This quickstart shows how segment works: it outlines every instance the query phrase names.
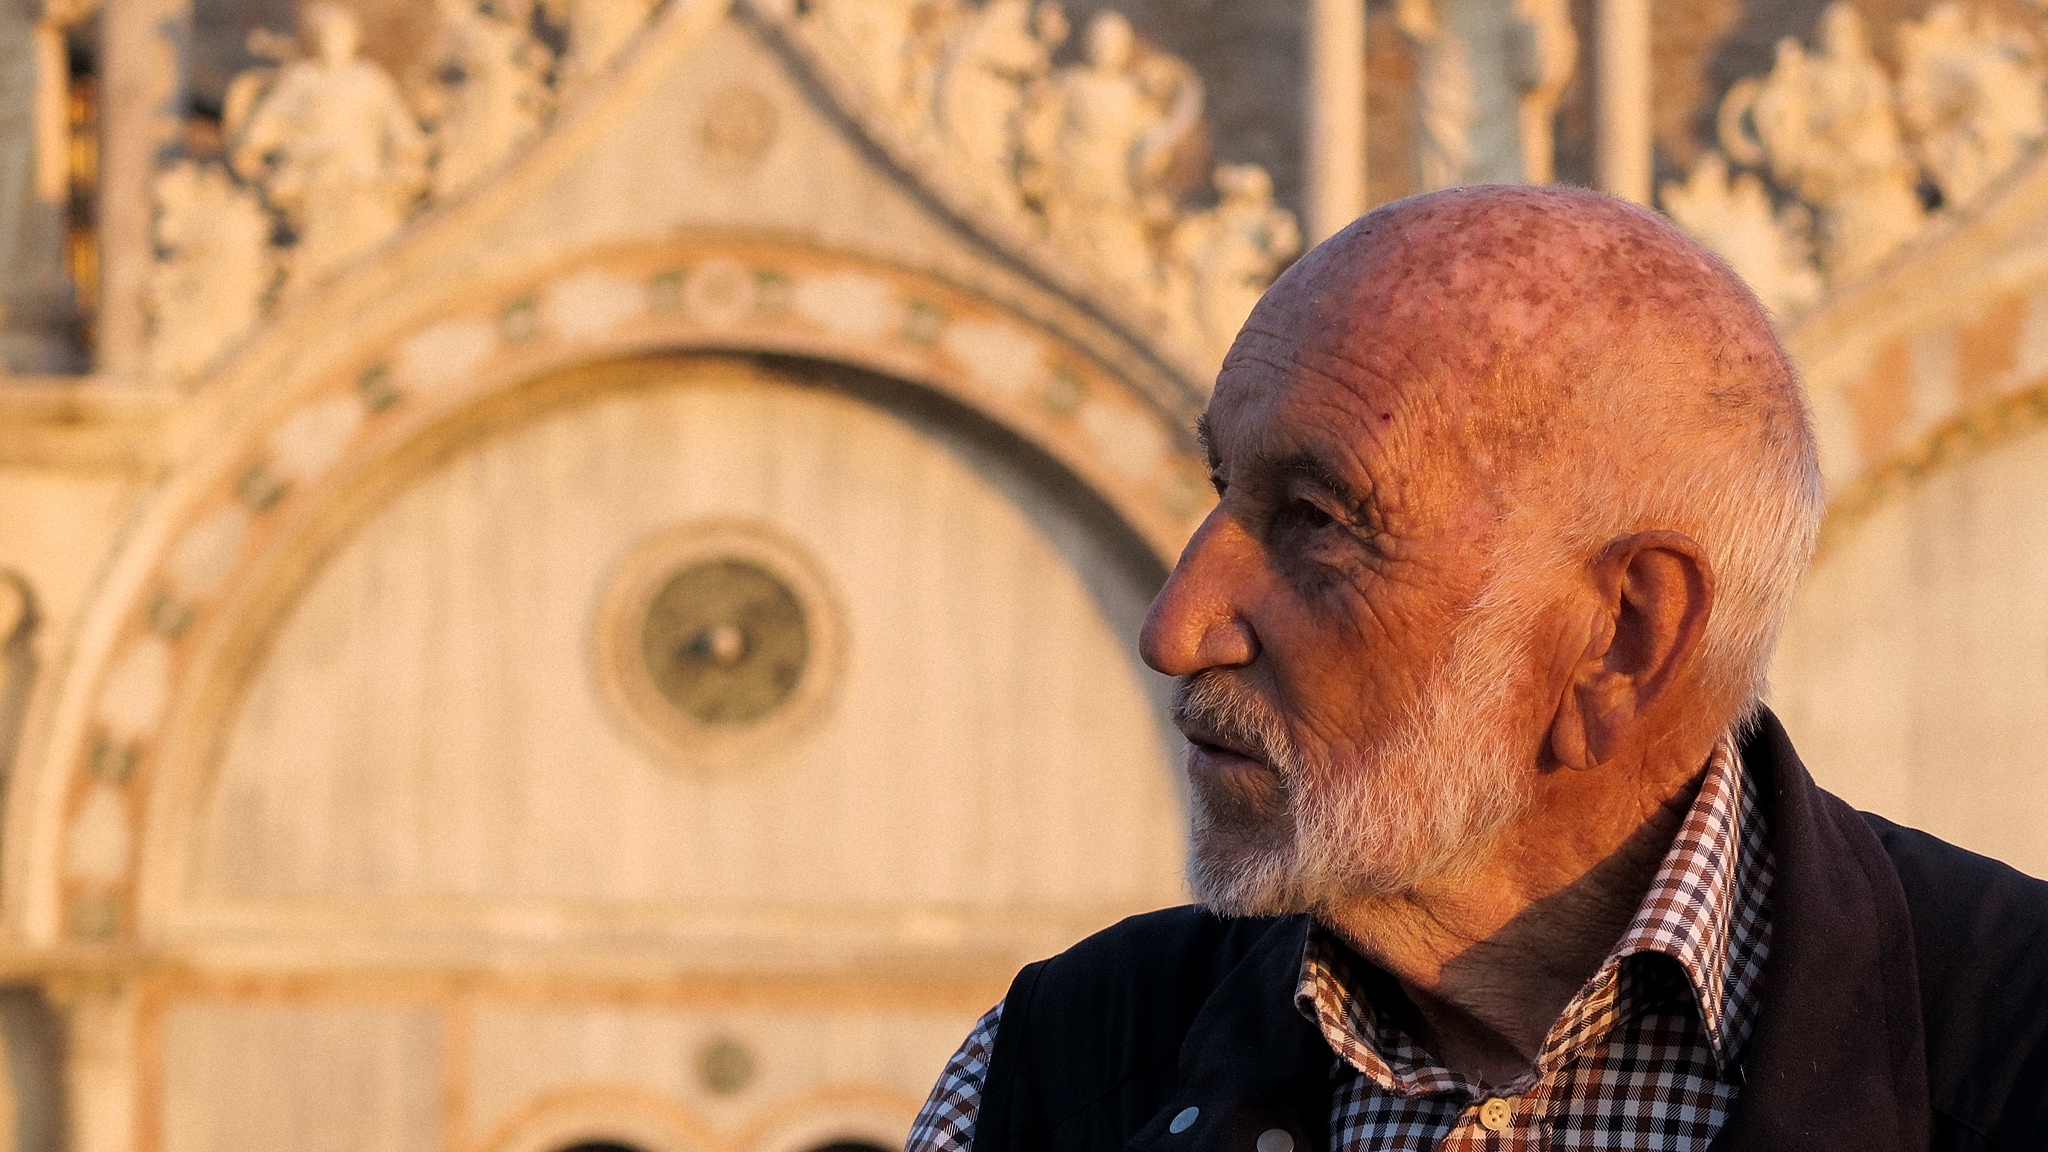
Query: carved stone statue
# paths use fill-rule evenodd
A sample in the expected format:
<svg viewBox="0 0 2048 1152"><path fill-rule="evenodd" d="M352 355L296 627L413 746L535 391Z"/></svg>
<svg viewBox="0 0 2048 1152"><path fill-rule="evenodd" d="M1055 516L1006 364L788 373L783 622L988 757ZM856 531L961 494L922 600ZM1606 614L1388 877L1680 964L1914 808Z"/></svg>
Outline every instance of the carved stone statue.
<svg viewBox="0 0 2048 1152"><path fill-rule="evenodd" d="M1780 42L1773 71L1765 78L1740 81L1729 90L1721 111L1721 136L1730 157L1751 165L1767 165L1774 178L1818 210L1823 264L1831 282L1839 284L1867 272L1916 233L1925 215L1914 189L1915 169L1907 154L1894 108L1891 82L1870 53L1860 15L1843 0L1826 9L1820 23L1820 51L1810 53L1791 37ZM1743 125L1753 125L1753 138Z"/></svg>
<svg viewBox="0 0 2048 1152"><path fill-rule="evenodd" d="M1282 264L1299 250L1303 238L1294 214L1274 204L1271 176L1260 166L1248 164L1218 165L1212 177L1222 197L1216 207L1182 221L1172 237L1175 263L1169 282L1168 314L1186 327L1186 336L1213 361L1221 361L1242 324Z"/></svg>
<svg viewBox="0 0 2048 1152"><path fill-rule="evenodd" d="M945 55L936 82L935 120L940 138L958 174L973 185L986 203L1012 209L1021 206L1017 167L1027 89L1050 72L1051 55L1065 35L1064 19L1049 21L1044 14L1058 15L1056 6L1034 10L1031 0L990 0L983 8L964 17Z"/></svg>
<svg viewBox="0 0 2048 1152"><path fill-rule="evenodd" d="M1466 46L1439 21L1434 0L1397 0L1395 19L1415 58L1416 163L1421 190L1431 191L1463 184L1472 156L1470 135L1475 114L1474 81Z"/></svg>
<svg viewBox="0 0 2048 1152"><path fill-rule="evenodd" d="M269 89L257 98L231 153L235 172L261 188L267 201L284 215L297 239L289 255L287 289L300 289L386 239L402 224L425 183L426 140L390 76L377 64L359 57L360 24L352 10L324 1L308 5L301 18L312 55L286 63Z"/></svg>
<svg viewBox="0 0 2048 1152"><path fill-rule="evenodd" d="M877 110L899 117L910 99L910 58L918 0L815 0L805 17L821 47L838 65L857 77L876 102Z"/></svg>
<svg viewBox="0 0 2048 1152"><path fill-rule="evenodd" d="M36 670L34 639L39 622L35 601L26 580L13 571L0 571L0 786L4 786L11 772Z"/></svg>
<svg viewBox="0 0 2048 1152"><path fill-rule="evenodd" d="M551 94L548 85L549 54L519 22L479 9L474 0L435 0L440 29L421 62L428 79L422 87L428 120L432 123L435 154L431 191L438 198L453 196L504 159L511 150L537 129L548 108Z"/></svg>
<svg viewBox="0 0 2048 1152"><path fill-rule="evenodd" d="M1810 255L1810 245L1799 212L1775 213L1759 178L1751 172L1730 178L1725 157L1717 152L1708 152L1698 160L1684 183L1668 182L1659 190L1663 209L1684 229L1721 257L1744 279L1767 309L1780 320L1793 318L1820 300L1824 285Z"/></svg>
<svg viewBox="0 0 2048 1152"><path fill-rule="evenodd" d="M1218 358L1275 270L1301 243L1294 216L1274 204L1270 177L1254 165L1225 165L1214 170L1221 202L1209 211L1192 211L1188 194L1211 177L1202 80L1189 63L1146 44L1117 10L1098 10L1086 27L1081 62L1055 70L1052 57L1070 31L1058 0L814 0L799 13L795 4L760 0L762 13L784 25L820 65L852 81L873 100L868 109L894 121L915 154L945 163L949 182L973 192L973 207L1037 229L1107 283L1118 299L1204 355Z"/></svg>
<svg viewBox="0 0 2048 1152"><path fill-rule="evenodd" d="M1532 183L1548 183L1553 179L1555 152L1553 125L1558 105L1576 67L1579 45L1571 17L1569 0L1515 0L1517 76L1521 90L1518 109L1522 180Z"/></svg>
<svg viewBox="0 0 2048 1152"><path fill-rule="evenodd" d="M1979 12L1974 19L1956 3L1943 3L1930 10L1921 21L1899 25L1897 40L1901 70L1898 95L1901 114L1915 141L1918 155L1951 207L1971 201L1996 177L2012 168L2048 130L2043 103L2044 72L2026 40Z"/></svg>
<svg viewBox="0 0 2048 1152"><path fill-rule="evenodd" d="M150 284L152 330L149 353L152 368L170 378L183 380L202 368L257 319L276 272L269 248L273 224L252 193L236 185L221 166L184 160L161 171L154 181L156 262Z"/></svg>
<svg viewBox="0 0 2048 1152"><path fill-rule="evenodd" d="M1086 30L1086 62L1062 70L1048 96L1055 102L1048 148L1034 160L1045 176L1042 206L1048 232L1094 267L1139 294L1142 305L1152 305L1159 287L1158 264L1150 233L1160 207L1147 197L1170 169L1176 133L1190 120L1186 109L1163 90L1171 80L1158 68L1148 69L1132 28L1122 14L1105 9L1097 13ZM1199 104L1192 120L1199 122Z"/></svg>

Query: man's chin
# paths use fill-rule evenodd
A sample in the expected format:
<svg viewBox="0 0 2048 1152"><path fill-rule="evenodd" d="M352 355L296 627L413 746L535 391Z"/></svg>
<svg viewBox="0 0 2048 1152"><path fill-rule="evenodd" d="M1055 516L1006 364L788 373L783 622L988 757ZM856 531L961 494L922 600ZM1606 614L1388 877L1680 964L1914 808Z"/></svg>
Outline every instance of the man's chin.
<svg viewBox="0 0 2048 1152"><path fill-rule="evenodd" d="M1227 830L1212 826L1195 830L1187 859L1187 879L1196 901L1223 917L1284 915L1307 910L1296 882L1296 854L1290 838L1248 835L1246 830Z"/></svg>

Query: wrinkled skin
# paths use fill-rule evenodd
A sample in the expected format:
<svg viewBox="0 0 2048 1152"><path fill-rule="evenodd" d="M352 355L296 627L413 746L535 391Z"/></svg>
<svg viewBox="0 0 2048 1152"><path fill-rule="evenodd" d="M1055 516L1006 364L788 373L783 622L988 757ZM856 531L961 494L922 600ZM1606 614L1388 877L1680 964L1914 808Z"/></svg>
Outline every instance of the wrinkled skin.
<svg viewBox="0 0 2048 1152"><path fill-rule="evenodd" d="M1715 600L1715 566L1685 525L1641 525L1538 580L1494 582L1510 544L1544 540L1587 492L1626 492L1695 453L1739 450L1727 427L1804 425L1796 385L1760 309L1726 270L1655 216L1602 197L1559 189L1477 188L1434 194L1379 210L1323 244L1288 271L1259 304L1227 358L1203 423L1220 503L1193 537L1147 619L1140 646L1148 664L1175 677L1223 676L1256 696L1280 719L1302 760L1335 777L1368 771L1374 740L1417 710L1481 592L1508 588L1529 604L1526 653L1491 705L1516 760L1517 814L1457 868L1388 890L1323 891L1299 903L1400 980L1420 1011L1423 1043L1446 1065L1496 1084L1526 1069L1563 1006L1597 968L1632 916L1696 791L1713 746L1745 699L1701 670L1700 649ZM1227 814L1196 834L1215 853L1275 851L1298 832L1290 782L1255 750L1195 719L1185 725L1197 811ZM1648 403L1670 411L1717 405L1695 432L1681 420L1650 435L1614 423Z"/></svg>

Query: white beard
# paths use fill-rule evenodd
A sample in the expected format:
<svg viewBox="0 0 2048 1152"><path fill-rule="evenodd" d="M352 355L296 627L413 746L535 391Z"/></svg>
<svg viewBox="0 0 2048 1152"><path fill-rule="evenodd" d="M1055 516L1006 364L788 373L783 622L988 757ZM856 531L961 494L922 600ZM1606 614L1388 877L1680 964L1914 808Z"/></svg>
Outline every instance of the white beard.
<svg viewBox="0 0 2048 1152"><path fill-rule="evenodd" d="M1505 605L1485 608L1459 623L1446 657L1425 683L1419 697L1384 735L1368 735L1342 760L1308 762L1274 708L1254 691L1219 670L1183 679L1177 688L1173 708L1274 768L1279 789L1269 795L1250 795L1198 777L1191 779L1192 824L1187 876L1195 897L1218 914L1244 916L1324 911L1361 899L1411 893L1423 884L1470 868L1528 803L1534 750L1512 724L1513 670L1526 668L1534 613Z"/></svg>

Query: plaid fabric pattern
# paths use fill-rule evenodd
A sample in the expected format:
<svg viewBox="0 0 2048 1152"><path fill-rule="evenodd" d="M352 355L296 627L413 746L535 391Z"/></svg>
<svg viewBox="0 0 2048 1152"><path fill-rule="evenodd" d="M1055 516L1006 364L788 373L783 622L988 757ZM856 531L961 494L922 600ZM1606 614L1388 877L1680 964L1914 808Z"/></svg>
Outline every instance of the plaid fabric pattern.
<svg viewBox="0 0 2048 1152"><path fill-rule="evenodd" d="M1340 1152L1599 1150L1703 1152L1724 1124L1741 1081L1740 1061L1755 1021L1761 975L1769 947L1768 895L1774 873L1755 782L1744 770L1731 741L1723 741L1714 753L1697 796L1634 919L1601 967L1555 1021L1531 1069L1507 1085L1484 1085L1433 1062L1403 1020L1412 1009L1394 981L1319 927L1312 929L1296 994L1297 1007L1320 1028L1339 1060L1333 1070L1332 1147ZM906 1152L968 1150L1002 1005L985 1015L945 1069L907 1143Z"/></svg>
<svg viewBox="0 0 2048 1152"><path fill-rule="evenodd" d="M983 1014L959 1049L950 1058L915 1121L906 1143L906 1152L967 1152L971 1147L978 1110L1004 1005L1000 1002Z"/></svg>

